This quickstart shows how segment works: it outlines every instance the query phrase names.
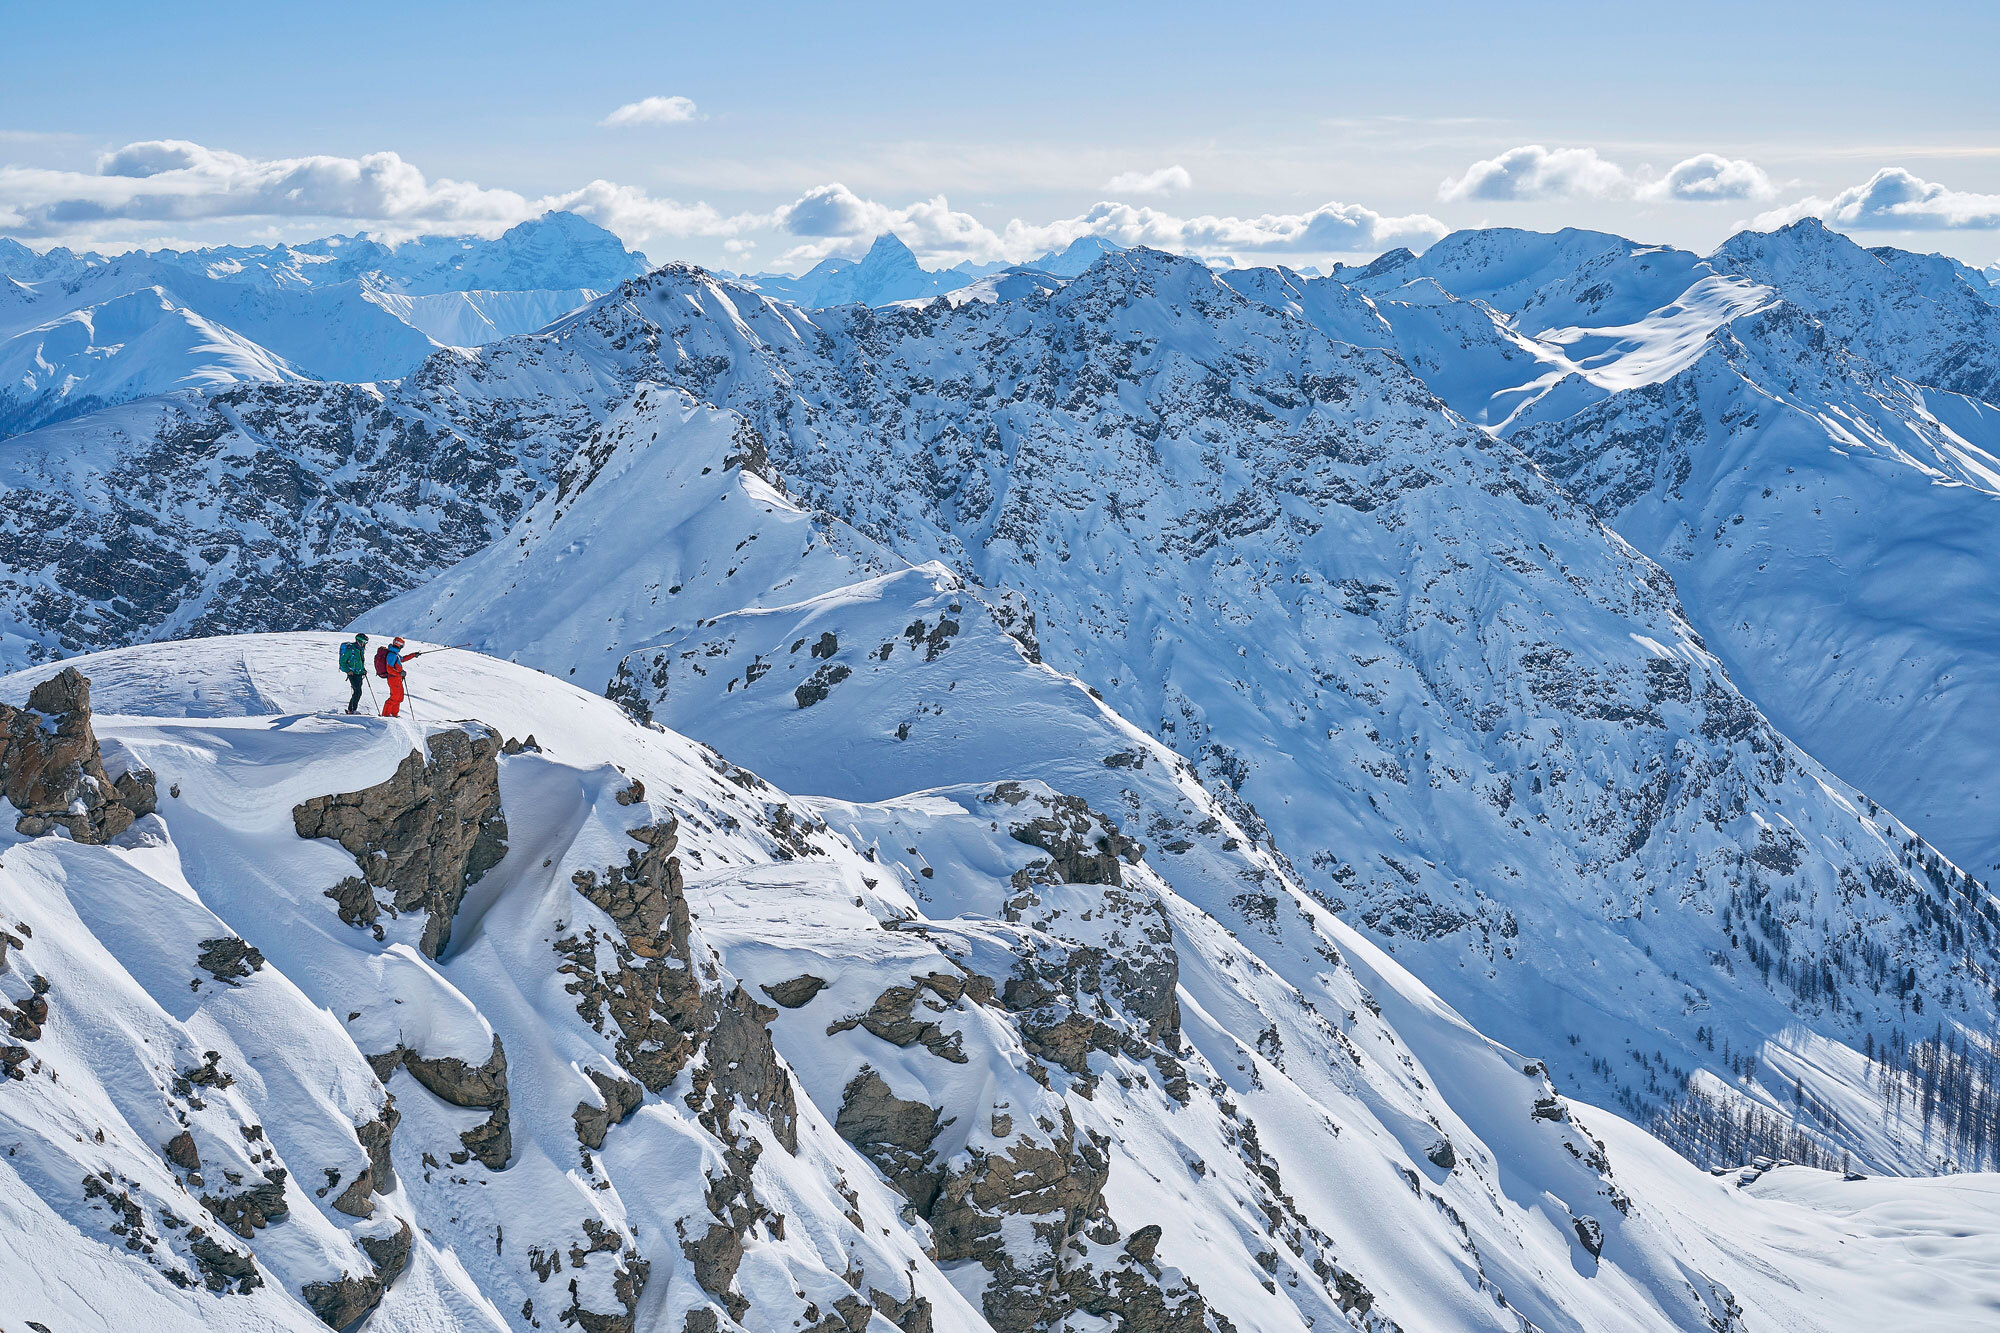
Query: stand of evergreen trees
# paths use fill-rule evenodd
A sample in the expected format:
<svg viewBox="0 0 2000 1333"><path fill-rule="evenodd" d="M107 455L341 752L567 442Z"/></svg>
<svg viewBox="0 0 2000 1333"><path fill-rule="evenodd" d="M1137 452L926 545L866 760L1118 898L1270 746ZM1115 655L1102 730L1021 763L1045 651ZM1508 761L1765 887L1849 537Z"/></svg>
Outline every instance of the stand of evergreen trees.
<svg viewBox="0 0 2000 1333"><path fill-rule="evenodd" d="M1962 1032L1938 1024L1929 1036L1911 1040L1899 1027L1879 1044L1871 1033L1864 1037L1863 1051L1882 1116L1906 1142L1914 1139L1940 1173L2000 1169L2000 1046L1968 1041ZM1678 1098L1649 1116L1648 1127L1663 1141L1703 1168L1741 1165L1760 1155L1830 1170L1847 1170L1849 1155L1830 1151L1825 1142L1848 1128L1837 1111L1794 1081L1790 1116L1727 1091L1711 1091L1690 1078ZM1731 1063L1741 1076L1754 1076L1754 1056L1744 1068Z"/></svg>

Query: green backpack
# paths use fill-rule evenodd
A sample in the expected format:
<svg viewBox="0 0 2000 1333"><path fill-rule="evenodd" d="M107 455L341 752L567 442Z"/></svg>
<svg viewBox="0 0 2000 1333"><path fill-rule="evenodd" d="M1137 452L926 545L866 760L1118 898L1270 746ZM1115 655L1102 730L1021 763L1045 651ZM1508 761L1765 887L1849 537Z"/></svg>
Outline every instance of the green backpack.
<svg viewBox="0 0 2000 1333"><path fill-rule="evenodd" d="M358 642L349 641L341 645L339 657L340 670L345 673L363 673L365 669L364 650Z"/></svg>

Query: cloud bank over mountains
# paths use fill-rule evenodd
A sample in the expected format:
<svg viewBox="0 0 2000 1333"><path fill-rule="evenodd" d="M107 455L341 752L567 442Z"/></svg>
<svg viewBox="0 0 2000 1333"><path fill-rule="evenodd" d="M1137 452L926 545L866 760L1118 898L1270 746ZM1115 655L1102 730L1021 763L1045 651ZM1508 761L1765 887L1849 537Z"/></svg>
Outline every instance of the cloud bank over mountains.
<svg viewBox="0 0 2000 1333"><path fill-rule="evenodd" d="M731 258L798 268L831 256L858 255L877 234L894 233L928 263L1021 261L1086 236L1234 261L1368 256L1399 245L1420 249L1460 225L1509 223L1506 206L1565 203L1580 207L1701 208L1772 203L1785 189L1760 163L1705 150L1662 168L1618 163L1592 147L1524 144L1474 162L1440 182L1435 195L1463 215L1446 220L1425 211L1394 212L1351 200L1369 188L1350 181L1321 202L1262 212L1173 207L1166 201L1196 194L1197 179L1186 165L1137 166L1108 175L1095 203L1057 216L991 218L1000 205L958 206L944 192L894 201L830 179L780 201L728 209L605 178L539 195L428 173L396 152L259 158L183 139L134 141L99 156L94 170L0 165L0 233L36 243L115 249L132 244L174 244L182 233L239 226L246 237L270 238L288 229L352 226L391 241L427 234L493 234L549 211L576 212L637 245L671 253L705 241ZM1853 231L1908 232L2000 228L2000 196L1960 191L1897 167L1883 167L1865 182L1828 195L1809 194L1730 224L1775 227L1810 215ZM670 127L673 134L708 118L690 97L660 94L619 105L596 123L608 132ZM1498 212L1472 217L1470 206L1502 205Z"/></svg>
<svg viewBox="0 0 2000 1333"><path fill-rule="evenodd" d="M1926 181L1901 168L1884 168L1864 183L1843 191L1830 199L1811 197L1758 216L1755 225L1762 229L1781 226L1807 216L1816 216L1838 228L1858 230L1893 230L2000 229L2000 194L1982 194L1957 191L1938 183Z"/></svg>
<svg viewBox="0 0 2000 1333"><path fill-rule="evenodd" d="M1755 163L1706 152L1683 159L1655 178L1643 168L1630 172L1588 147L1554 149L1530 143L1473 164L1465 172L1442 183L1438 194L1447 201L1474 200L1515 201L1596 198L1632 198L1650 201L1709 202L1771 198L1778 190L1767 173Z"/></svg>

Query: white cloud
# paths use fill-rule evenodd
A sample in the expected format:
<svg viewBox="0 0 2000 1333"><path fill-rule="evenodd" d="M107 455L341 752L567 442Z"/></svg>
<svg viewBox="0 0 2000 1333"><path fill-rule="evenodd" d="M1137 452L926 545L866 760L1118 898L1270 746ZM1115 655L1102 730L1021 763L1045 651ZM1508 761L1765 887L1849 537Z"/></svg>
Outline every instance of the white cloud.
<svg viewBox="0 0 2000 1333"><path fill-rule="evenodd" d="M1864 230L1910 231L1952 229L2000 229L2000 195L1960 192L1920 178L1903 168L1879 169L1869 181L1841 192L1831 199L1809 197L1758 216L1751 225L1758 229L1773 229L1814 215L1837 227Z"/></svg>
<svg viewBox="0 0 2000 1333"><path fill-rule="evenodd" d="M1266 214L1250 218L1211 215L1183 218L1149 207L1104 201L1077 218L1034 228L1015 221L1007 227L1008 248L1024 258L1089 234L1124 245L1146 245L1175 251L1220 254L1261 253L1323 254L1371 252L1403 244L1424 244L1443 235L1447 228L1427 214L1388 217L1362 206L1333 202L1307 212L1292 214Z"/></svg>
<svg viewBox="0 0 2000 1333"><path fill-rule="evenodd" d="M689 98L682 96L652 96L619 107L598 123L602 127L617 127L672 124L689 122L698 118L696 104Z"/></svg>
<svg viewBox="0 0 2000 1333"><path fill-rule="evenodd" d="M1444 234L1447 228L1429 215L1385 216L1359 205L1331 203L1307 212L1243 217L1206 215L1186 218L1152 207L1106 200L1075 217L1038 225L1014 218L997 231L971 215L953 209L942 195L897 209L863 197L838 183L817 187L772 214L776 226L807 241L784 254L784 263L808 263L835 254L856 254L875 236L890 231L928 262L1023 260L1063 247L1082 236L1097 236L1122 245L1146 245L1179 252L1221 256L1246 253L1333 254L1371 253L1400 244L1424 244Z"/></svg>
<svg viewBox="0 0 2000 1333"><path fill-rule="evenodd" d="M445 178L432 179L391 151L350 158L326 156L258 160L182 140L132 142L99 160L97 173L0 166L0 229L28 237L91 236L135 224L172 224L211 219L310 220L364 224L390 237L442 232L492 234L553 208L575 211L636 241L655 236L732 235L754 220L724 217L708 206L651 197L642 189L599 180L573 191L531 199L518 193Z"/></svg>
<svg viewBox="0 0 2000 1333"><path fill-rule="evenodd" d="M1590 148L1550 149L1533 143L1512 149L1495 158L1477 161L1460 176L1447 179L1439 188L1440 198L1453 201L1469 199L1512 201L1611 196L1630 187L1625 172Z"/></svg>
<svg viewBox="0 0 2000 1333"><path fill-rule="evenodd" d="M1776 193L1775 186L1767 174L1752 161L1726 158L1712 153L1701 153L1683 160L1671 168L1658 180L1639 187L1636 193L1642 199L1702 202L1769 198Z"/></svg>
<svg viewBox="0 0 2000 1333"><path fill-rule="evenodd" d="M1000 238L975 217L953 209L942 194L898 209L860 196L838 182L812 188L792 204L782 206L773 213L771 223L786 232L809 240L786 253L787 261L810 262L835 254L856 253L879 234L893 233L919 255L934 258L989 260L1002 257Z"/></svg>
<svg viewBox="0 0 2000 1333"><path fill-rule="evenodd" d="M1129 171L1118 174L1105 183L1103 189L1118 194L1164 195L1192 189L1192 178L1186 168L1177 164L1149 172Z"/></svg>

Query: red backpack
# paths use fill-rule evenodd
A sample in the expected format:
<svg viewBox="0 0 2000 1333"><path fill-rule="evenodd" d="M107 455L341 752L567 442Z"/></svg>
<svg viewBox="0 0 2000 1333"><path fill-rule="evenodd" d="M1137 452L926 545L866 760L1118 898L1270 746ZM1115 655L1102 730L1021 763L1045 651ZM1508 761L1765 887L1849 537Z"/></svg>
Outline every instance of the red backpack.
<svg viewBox="0 0 2000 1333"><path fill-rule="evenodd" d="M377 648L373 660L374 671L377 676L385 679L388 678L388 647L384 645Z"/></svg>

